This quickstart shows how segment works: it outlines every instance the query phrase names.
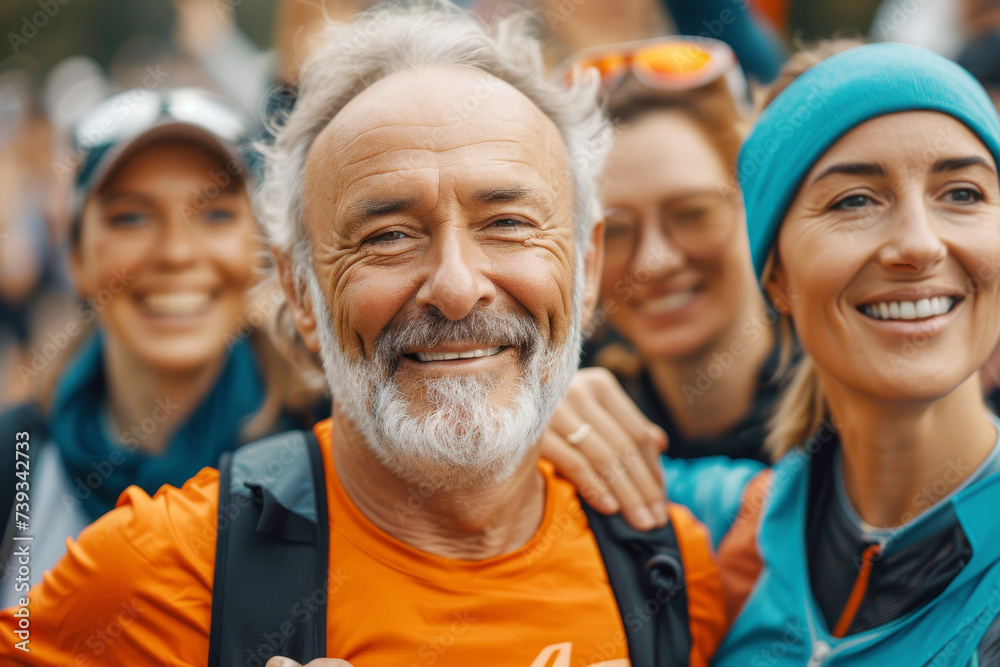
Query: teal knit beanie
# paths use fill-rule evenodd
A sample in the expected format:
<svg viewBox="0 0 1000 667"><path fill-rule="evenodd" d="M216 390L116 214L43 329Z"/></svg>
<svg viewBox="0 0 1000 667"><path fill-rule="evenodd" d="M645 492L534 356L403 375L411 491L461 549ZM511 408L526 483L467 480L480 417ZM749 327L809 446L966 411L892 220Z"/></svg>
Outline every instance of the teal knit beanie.
<svg viewBox="0 0 1000 667"><path fill-rule="evenodd" d="M759 280L783 219L800 185L813 166L834 143L853 128L873 118L897 112L920 110L940 111L961 121L977 135L1000 166L1000 119L988 95L971 74L957 64L928 50L908 45L883 43L856 47L828 58L807 70L778 95L759 117L739 153L738 174L744 197L749 238L754 267Z"/></svg>

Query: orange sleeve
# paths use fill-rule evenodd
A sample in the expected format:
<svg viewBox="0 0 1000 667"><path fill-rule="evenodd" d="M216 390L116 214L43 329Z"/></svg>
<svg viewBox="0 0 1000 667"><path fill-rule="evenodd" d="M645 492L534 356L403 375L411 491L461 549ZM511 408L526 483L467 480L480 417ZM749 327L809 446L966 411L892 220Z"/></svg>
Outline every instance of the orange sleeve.
<svg viewBox="0 0 1000 667"><path fill-rule="evenodd" d="M722 585L711 548L711 540L708 530L684 506L669 504L668 513L677 538L683 563L690 629L692 644L690 659L690 667L708 667L728 627L728 621Z"/></svg>
<svg viewBox="0 0 1000 667"><path fill-rule="evenodd" d="M164 486L151 498L136 486L124 491L116 508L83 531L76 542L68 540L68 553L28 592L29 652L17 648L18 606L0 612L0 665L61 665L77 667L104 665L199 665L207 661L218 500L218 471L205 468L180 489Z"/></svg>
<svg viewBox="0 0 1000 667"><path fill-rule="evenodd" d="M763 565L757 546L757 536L766 498L769 491L772 478L772 470L768 469L757 474L748 484L744 491L739 514L729 531L718 546L718 562L726 597L729 616L731 620L735 620L751 592L762 570Z"/></svg>

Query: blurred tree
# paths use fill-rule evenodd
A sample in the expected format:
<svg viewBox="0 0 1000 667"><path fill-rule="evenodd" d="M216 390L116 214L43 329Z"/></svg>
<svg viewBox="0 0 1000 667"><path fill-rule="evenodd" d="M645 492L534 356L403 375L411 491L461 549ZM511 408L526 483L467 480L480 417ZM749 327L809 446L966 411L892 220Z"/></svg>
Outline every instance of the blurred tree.
<svg viewBox="0 0 1000 667"><path fill-rule="evenodd" d="M158 44L168 43L172 38L176 16L170 0L1 0L0 5L0 63L6 63L16 56L33 60L42 74L62 60L73 55L89 55L107 69L119 48L136 34L148 35ZM237 24L261 48L270 48L275 0L203 0L221 12L235 11Z"/></svg>
<svg viewBox="0 0 1000 667"><path fill-rule="evenodd" d="M868 34L870 25L881 0L792 0L789 25L789 36L810 40L832 37L836 32L849 35L853 32L862 35Z"/></svg>

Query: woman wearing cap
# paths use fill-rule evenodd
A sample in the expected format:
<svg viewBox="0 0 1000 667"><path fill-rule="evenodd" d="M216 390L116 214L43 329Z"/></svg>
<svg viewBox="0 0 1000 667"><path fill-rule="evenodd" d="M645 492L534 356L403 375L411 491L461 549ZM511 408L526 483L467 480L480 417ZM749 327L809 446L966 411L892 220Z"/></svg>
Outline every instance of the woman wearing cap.
<svg viewBox="0 0 1000 667"><path fill-rule="evenodd" d="M249 169L238 149L247 126L241 115L219 99L196 90L154 92L133 89L108 100L93 110L76 128L75 156L80 160L70 252L71 274L83 304L54 336L73 354L54 374L53 387L33 405L16 408L2 417L5 437L18 439L5 458L28 461L3 476L10 516L7 535L32 535L30 582L8 576L3 584L3 607L23 594L65 551L65 540L111 509L124 488L135 483L153 494L163 483L178 485L241 443L275 429L289 426L290 379L274 352L254 329L276 308L266 295L251 304L245 295L261 268L258 232L248 201Z"/></svg>
<svg viewBox="0 0 1000 667"><path fill-rule="evenodd" d="M1000 122L987 94L964 69L931 52L910 46L882 44L857 47L825 59L796 78L790 75L757 122L741 152L739 167L754 265L764 291L794 329L805 353L780 404L769 441L781 460L750 484L741 516L720 547L719 556L737 619L714 664L864 665L994 665L1000 660L1000 543L996 538L996 508L1000 506L1000 423L983 403L978 376L1000 333L1000 180Z"/></svg>
<svg viewBox="0 0 1000 667"><path fill-rule="evenodd" d="M588 361L611 370L644 415L667 434L672 459L720 456L767 461L763 445L768 410L777 399L779 358L773 326L778 314L766 305L756 284L744 234L742 202L735 178L737 156L744 132L745 82L731 50L716 40L672 37L631 45L601 47L573 59L576 66L595 68L601 73L608 109L618 131L604 171L605 253L601 304L612 332L597 333L599 348ZM546 434L546 454L575 479L596 508L614 512L620 506L637 528L665 522L662 485L656 473L657 439L608 373L592 368L580 372ZM609 467L602 457L623 450L630 438L643 442L652 465L632 462L623 474L599 474ZM734 467L731 488L737 489L762 466L751 464ZM740 496L714 496L735 511ZM672 499L687 505L684 492L674 483ZM689 467L685 462L672 462L667 469L674 473ZM717 539L729 524L711 527ZM602 499L606 489L618 497Z"/></svg>

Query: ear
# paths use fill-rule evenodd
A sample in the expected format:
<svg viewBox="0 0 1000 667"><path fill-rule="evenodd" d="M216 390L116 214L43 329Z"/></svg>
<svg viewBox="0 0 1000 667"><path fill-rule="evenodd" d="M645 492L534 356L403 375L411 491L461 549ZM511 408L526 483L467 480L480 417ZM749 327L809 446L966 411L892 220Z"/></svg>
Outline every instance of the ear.
<svg viewBox="0 0 1000 667"><path fill-rule="evenodd" d="M274 256L279 277L295 327L308 349L315 354L319 352L319 342L317 332L317 324L308 290L303 285L301 290L297 290L291 258L288 253L281 252L272 247L272 252Z"/></svg>
<svg viewBox="0 0 1000 667"><path fill-rule="evenodd" d="M764 288L770 301L778 312L786 315L790 313L791 305L793 299L788 288L788 280L776 248L774 248L768 262L770 266L764 281Z"/></svg>
<svg viewBox="0 0 1000 667"><path fill-rule="evenodd" d="M585 329L593 316L598 301L603 267L604 243L604 222L602 218L595 224L590 236L589 251L585 258L584 273L583 311L581 315L582 325Z"/></svg>

